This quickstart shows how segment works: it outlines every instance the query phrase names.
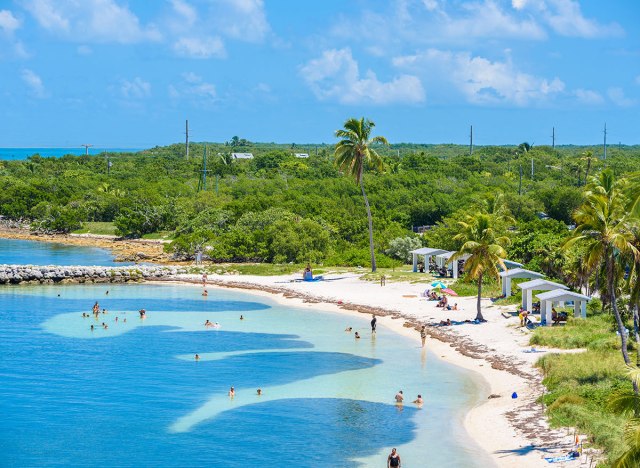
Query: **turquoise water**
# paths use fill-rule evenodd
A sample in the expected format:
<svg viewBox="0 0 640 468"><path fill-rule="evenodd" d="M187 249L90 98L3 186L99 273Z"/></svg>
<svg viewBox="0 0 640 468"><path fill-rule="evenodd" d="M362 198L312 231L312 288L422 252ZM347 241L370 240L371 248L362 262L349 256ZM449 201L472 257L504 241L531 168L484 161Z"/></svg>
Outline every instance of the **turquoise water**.
<svg viewBox="0 0 640 468"><path fill-rule="evenodd" d="M0 453L2 466L188 466L263 467L384 466L388 451L395 445L403 458L405 467L489 467L490 463L460 428L461 417L478 388L466 373L435 358L411 340L380 327L376 338L371 339L367 318L285 307L262 298L228 290L213 290L203 298L198 287L166 285L50 285L0 287L0 404L3 416L0 422ZM400 408L393 404L393 395L402 388L409 402L420 392L427 401L421 410L409 403ZM109 312L96 318L82 318L82 312L90 312L95 299ZM222 324L219 329L207 329L202 325L206 319ZM349 325L362 334L361 341L343 330ZM149 317L141 321L136 310L146 308ZM231 384L237 389L234 400L226 395ZM265 391L261 397L255 394L259 386ZM192 358L196 352L202 357L198 363Z"/></svg>
<svg viewBox="0 0 640 468"><path fill-rule="evenodd" d="M61 244L26 240L4 239L0 238L0 264L58 265L117 266L127 265L131 263L115 262L113 254L109 251L104 249L80 246L73 246Z"/></svg>
<svg viewBox="0 0 640 468"><path fill-rule="evenodd" d="M0 160L23 160L35 154L38 154L43 157L60 157L68 154L75 155L85 155L85 147L79 147L77 148L0 148ZM115 152L135 152L140 151L139 149L123 148L107 148L91 147L88 151L90 155L98 155L106 152L110 153Z"/></svg>

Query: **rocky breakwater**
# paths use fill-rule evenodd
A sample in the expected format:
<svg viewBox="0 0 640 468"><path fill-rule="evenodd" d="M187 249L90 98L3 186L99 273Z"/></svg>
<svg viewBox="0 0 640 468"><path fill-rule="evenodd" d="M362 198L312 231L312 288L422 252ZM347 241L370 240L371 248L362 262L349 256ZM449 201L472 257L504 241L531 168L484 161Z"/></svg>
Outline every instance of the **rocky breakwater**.
<svg viewBox="0 0 640 468"><path fill-rule="evenodd" d="M96 266L44 266L22 265L0 265L0 284L41 283L114 283L135 282L147 280L169 279L179 274L187 273L185 269L165 266L136 266L118 267Z"/></svg>

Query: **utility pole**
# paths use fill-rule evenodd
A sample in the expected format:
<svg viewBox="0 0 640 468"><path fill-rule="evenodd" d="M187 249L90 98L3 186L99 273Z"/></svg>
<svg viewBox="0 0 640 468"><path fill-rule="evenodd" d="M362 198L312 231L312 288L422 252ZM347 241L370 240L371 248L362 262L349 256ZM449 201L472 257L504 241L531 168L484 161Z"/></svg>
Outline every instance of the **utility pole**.
<svg viewBox="0 0 640 468"><path fill-rule="evenodd" d="M87 144L81 144L83 145L79 145L85 148L85 155L86 155L90 154L88 153L88 149L89 147L93 147L95 145Z"/></svg>
<svg viewBox="0 0 640 468"><path fill-rule="evenodd" d="M534 160L532 156L531 161L531 179L533 182L534 176Z"/></svg>
<svg viewBox="0 0 640 468"><path fill-rule="evenodd" d="M186 140L185 144L186 148L186 158L188 161L189 157L189 131L188 118L186 121L186 132L185 130Z"/></svg>
<svg viewBox="0 0 640 468"><path fill-rule="evenodd" d="M603 145L604 153L604 160L608 159L607 158L607 132L606 123L605 121L604 128L604 141Z"/></svg>
<svg viewBox="0 0 640 468"><path fill-rule="evenodd" d="M555 149L555 127L553 127L552 130L552 149Z"/></svg>
<svg viewBox="0 0 640 468"><path fill-rule="evenodd" d="M472 156L473 152L473 127L471 124L470 129L470 140L469 151L469 155Z"/></svg>
<svg viewBox="0 0 640 468"><path fill-rule="evenodd" d="M523 171L522 164L520 164L519 167L519 183L518 194L521 195L522 193L522 185Z"/></svg>

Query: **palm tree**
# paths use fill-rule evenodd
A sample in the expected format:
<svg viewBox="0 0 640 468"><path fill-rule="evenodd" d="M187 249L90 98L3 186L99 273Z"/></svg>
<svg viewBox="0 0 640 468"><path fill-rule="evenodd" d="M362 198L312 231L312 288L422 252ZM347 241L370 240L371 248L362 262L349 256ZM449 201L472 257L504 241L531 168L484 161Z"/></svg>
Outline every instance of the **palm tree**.
<svg viewBox="0 0 640 468"><path fill-rule="evenodd" d="M582 161L586 161L586 168L584 182L585 180L585 185L588 179L589 173L592 163L594 160L592 151L587 151L583 153L582 154L580 160Z"/></svg>
<svg viewBox="0 0 640 468"><path fill-rule="evenodd" d="M376 143L388 145L386 137L378 136L370 139L371 132L376 123L364 118L359 119L351 118L344 123L344 128L336 131L335 136L342 139L335 146L335 163L346 174L353 177L361 189L367 212L372 273L376 271L376 266L373 237L373 227L370 206L365 192L363 178L364 171L367 166L380 170L383 164L382 158L371 146Z"/></svg>
<svg viewBox="0 0 640 468"><path fill-rule="evenodd" d="M497 236L493 226L494 219L490 215L482 213L474 216L467 216L467 220L458 222L461 231L452 239L463 242L462 247L450 258L454 262L465 255L471 255L465 262L464 268L468 279L476 280L478 284L477 311L476 320L484 322L485 320L482 314L481 307L482 283L484 276L488 274L500 280L498 265L504 270L506 270L503 260L506 256L505 246L511 242L506 236Z"/></svg>
<svg viewBox="0 0 640 468"><path fill-rule="evenodd" d="M628 200L624 197L622 183L616 180L612 171L608 169L600 173L599 177L594 179L585 192L585 202L574 212L574 218L578 224L572 237L563 245L567 249L579 241L585 246L586 252L584 260L585 265L593 272L603 265L606 278L606 290L603 297L612 309L616 322L621 341L621 350L625 363L629 365L630 361L627 349L627 338L626 329L621 317L616 300L616 287L620 276L619 271L616 267L616 260L618 256L627 254L636 258L640 257L640 253L633 243L633 236L626 207Z"/></svg>

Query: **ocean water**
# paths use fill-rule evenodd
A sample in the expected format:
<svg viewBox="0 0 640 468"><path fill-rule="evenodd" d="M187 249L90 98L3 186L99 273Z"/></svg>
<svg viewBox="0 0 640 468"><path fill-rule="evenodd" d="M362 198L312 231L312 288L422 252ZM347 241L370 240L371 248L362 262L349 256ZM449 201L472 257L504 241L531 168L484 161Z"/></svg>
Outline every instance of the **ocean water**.
<svg viewBox="0 0 640 468"><path fill-rule="evenodd" d="M84 155L86 151L84 147L73 148L72 146L68 148L0 148L0 160L23 160L35 154L38 154L43 157L60 157L68 154L75 155ZM125 148L110 148L90 147L88 151L90 155L98 155L106 152L110 153L115 152L136 152L141 150L139 149Z"/></svg>
<svg viewBox="0 0 640 468"><path fill-rule="evenodd" d="M384 467L390 448L397 447L405 467L487 467L493 464L461 428L465 410L486 396L486 389L466 372L448 364L405 337L379 326L375 338L369 331L369 318L284 306L264 297L228 290L210 289L206 298L196 286L148 284L122 285L0 285L0 466L21 467L199 467L218 465L229 467ZM59 263L77 263L93 249L75 248L58 257ZM83 319L96 301L108 313ZM395 406L393 396L402 388L408 402L401 407ZM409 403L420 393L426 401L421 409ZM0 248L0 263L7 263L10 249ZM363 336L359 341L344 329L349 325ZM221 323L218 329L205 328L205 320ZM233 384L237 395L231 400L226 393ZM41 244L52 256L57 246ZM147 319L139 319L138 309L147 309ZM21 253L17 246L11 254Z"/></svg>
<svg viewBox="0 0 640 468"><path fill-rule="evenodd" d="M115 262L113 254L105 249L81 246L73 246L61 244L27 240L5 239L0 238L0 264L58 265L123 266L131 263Z"/></svg>

